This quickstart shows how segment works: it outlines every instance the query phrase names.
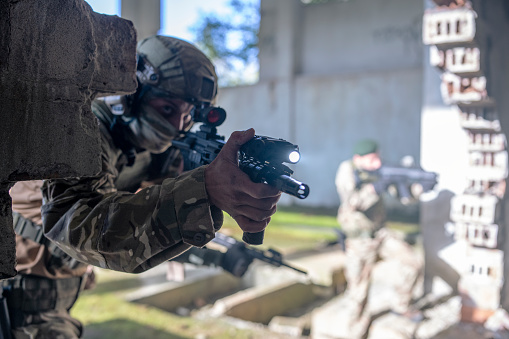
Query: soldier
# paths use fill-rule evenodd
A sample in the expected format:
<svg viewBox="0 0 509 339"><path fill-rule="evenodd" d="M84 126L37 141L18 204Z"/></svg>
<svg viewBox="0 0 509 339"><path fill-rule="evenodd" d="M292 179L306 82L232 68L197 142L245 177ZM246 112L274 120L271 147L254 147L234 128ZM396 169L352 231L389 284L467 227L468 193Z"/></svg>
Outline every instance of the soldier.
<svg viewBox="0 0 509 339"><path fill-rule="evenodd" d="M376 183L371 180L371 172L380 168L382 164L378 151L378 144L371 140L361 140L355 145L353 158L341 163L336 174L335 183L341 202L338 212L337 219L346 235L346 262L345 273L347 281L347 289L345 293L350 303L351 311L351 322L349 327L351 332L351 338L362 338L366 336L372 319L367 306L372 269L378 260L398 260L402 275L395 279L398 299L392 304L394 312L413 319L418 319L419 313L413 311L410 307L413 288L418 277L421 266L420 262L409 245L391 234L384 226L386 214L382 197L382 193Z"/></svg>
<svg viewBox="0 0 509 339"><path fill-rule="evenodd" d="M124 191L123 183L117 181L121 172L146 158L147 153L160 153L166 150L180 131L190 127L192 108L212 105L217 93L217 77L211 61L194 46L182 40L170 37L152 36L138 43L138 88L134 94L93 100L92 111L98 119L100 132L102 169L97 175L89 177L47 180L43 183L42 229L35 223L29 222L29 214L20 215L21 222L27 230L19 232L28 241L16 251L42 264L41 269L30 269L5 283L4 290L9 306L14 337L19 338L76 338L82 335L82 325L68 313L80 291L86 267L76 261L118 271L137 273L145 271L182 253L192 247L202 247L210 241L223 222L222 210L229 213L244 232L258 232L266 227L280 197L280 191L270 186L251 182L248 176L238 168L237 153L240 146L254 136L254 129L233 133L218 156L212 163L156 185L143 188L136 193ZM39 250L41 239L45 248L59 252L51 262L51 251ZM59 260L63 263L59 266L50 264Z"/></svg>

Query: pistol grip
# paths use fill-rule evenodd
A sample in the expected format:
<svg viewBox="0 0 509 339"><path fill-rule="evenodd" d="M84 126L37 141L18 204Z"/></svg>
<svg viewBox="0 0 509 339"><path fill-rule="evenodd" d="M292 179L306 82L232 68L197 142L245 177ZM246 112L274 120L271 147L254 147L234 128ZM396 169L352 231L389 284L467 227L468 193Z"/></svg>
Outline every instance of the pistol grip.
<svg viewBox="0 0 509 339"><path fill-rule="evenodd" d="M259 231L261 232L252 233L244 232L243 235L242 240L246 243L252 245L259 245L263 244L264 236L264 231Z"/></svg>

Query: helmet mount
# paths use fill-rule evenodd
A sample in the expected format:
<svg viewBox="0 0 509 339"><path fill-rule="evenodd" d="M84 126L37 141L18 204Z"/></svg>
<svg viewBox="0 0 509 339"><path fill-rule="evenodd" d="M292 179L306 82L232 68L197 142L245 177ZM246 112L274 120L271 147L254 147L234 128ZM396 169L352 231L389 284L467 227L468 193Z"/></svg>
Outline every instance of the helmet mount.
<svg viewBox="0 0 509 339"><path fill-rule="evenodd" d="M137 68L136 75L138 79L142 84L146 84L154 86L158 86L160 78L156 68L153 67L143 54L137 54Z"/></svg>

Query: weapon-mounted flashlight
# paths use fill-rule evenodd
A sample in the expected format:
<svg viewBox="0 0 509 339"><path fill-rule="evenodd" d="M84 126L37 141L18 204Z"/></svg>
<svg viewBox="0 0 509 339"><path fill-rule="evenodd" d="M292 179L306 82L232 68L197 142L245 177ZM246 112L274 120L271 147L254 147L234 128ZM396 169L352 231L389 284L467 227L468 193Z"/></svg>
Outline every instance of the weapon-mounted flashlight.
<svg viewBox="0 0 509 339"><path fill-rule="evenodd" d="M297 163L300 159L300 154L298 146L291 143L285 140L264 136L255 135L254 138L249 141L241 147L241 151L248 153L252 157L261 161L265 161L271 163Z"/></svg>
<svg viewBox="0 0 509 339"><path fill-rule="evenodd" d="M292 151L288 156L290 164L291 163L297 163L300 159L300 153L297 151Z"/></svg>

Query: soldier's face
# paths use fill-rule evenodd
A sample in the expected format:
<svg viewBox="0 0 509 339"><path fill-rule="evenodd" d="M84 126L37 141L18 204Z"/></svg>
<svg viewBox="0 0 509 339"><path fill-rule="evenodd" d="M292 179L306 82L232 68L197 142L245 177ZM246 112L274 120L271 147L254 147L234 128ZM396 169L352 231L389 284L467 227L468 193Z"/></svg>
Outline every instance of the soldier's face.
<svg viewBox="0 0 509 339"><path fill-rule="evenodd" d="M373 171L379 169L381 166L381 160L378 153L371 153L365 155L359 156L361 155L355 155L354 158L354 162L356 166L357 167L363 170L369 171Z"/></svg>
<svg viewBox="0 0 509 339"><path fill-rule="evenodd" d="M166 120L173 125L176 129L180 131L184 129L191 121L191 115L190 115L193 105L183 100L176 98L172 98L172 99L160 97L156 97L147 103L153 108Z"/></svg>

